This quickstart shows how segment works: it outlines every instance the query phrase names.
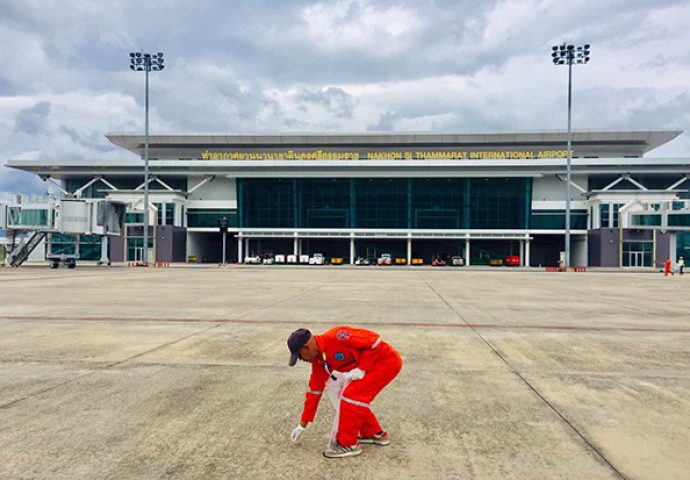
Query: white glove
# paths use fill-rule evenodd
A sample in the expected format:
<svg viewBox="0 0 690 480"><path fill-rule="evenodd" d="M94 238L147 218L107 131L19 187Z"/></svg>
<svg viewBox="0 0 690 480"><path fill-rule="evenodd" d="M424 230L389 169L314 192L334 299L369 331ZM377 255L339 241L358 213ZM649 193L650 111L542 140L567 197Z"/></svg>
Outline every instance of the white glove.
<svg viewBox="0 0 690 480"><path fill-rule="evenodd" d="M365 372L359 368L355 368L345 373L345 378L355 381L356 380L360 380L365 376Z"/></svg>
<svg viewBox="0 0 690 480"><path fill-rule="evenodd" d="M300 425L298 425L291 433L290 438L293 443L297 443L299 441L303 431L306 429Z"/></svg>

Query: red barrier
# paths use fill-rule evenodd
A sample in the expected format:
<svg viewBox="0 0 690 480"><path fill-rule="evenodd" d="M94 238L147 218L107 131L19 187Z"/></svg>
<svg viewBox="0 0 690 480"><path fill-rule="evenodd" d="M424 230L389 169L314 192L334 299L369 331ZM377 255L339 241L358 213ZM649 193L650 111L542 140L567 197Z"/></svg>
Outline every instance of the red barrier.
<svg viewBox="0 0 690 480"><path fill-rule="evenodd" d="M586 272L586 267L582 266L575 266L568 268L562 267L558 267L548 266L544 268L546 272Z"/></svg>

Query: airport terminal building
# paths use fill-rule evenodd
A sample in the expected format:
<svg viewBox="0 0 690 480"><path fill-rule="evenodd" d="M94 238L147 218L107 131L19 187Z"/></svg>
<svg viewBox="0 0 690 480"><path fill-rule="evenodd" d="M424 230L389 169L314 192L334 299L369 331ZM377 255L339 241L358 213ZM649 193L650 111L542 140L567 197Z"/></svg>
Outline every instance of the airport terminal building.
<svg viewBox="0 0 690 480"><path fill-rule="evenodd" d="M150 227L149 260L169 262L221 262L222 236L218 228L221 217L228 221L227 258L240 263L249 255L304 254L322 253L325 257L342 257L349 264L359 257L373 257L385 252L409 262L416 257L429 264L432 257L462 256L469 265L488 264L492 259L518 255L523 266L556 266L564 249L566 190L566 132L558 131L520 133L446 134L263 135L150 135ZM571 215L572 265L651 268L669 257L690 256L690 158L657 158L648 153L683 132L674 130L641 131L574 131L572 148ZM107 249L111 261L135 261L143 259L143 160L11 160L7 166L33 173L53 183L66 195L122 200L130 204L124 236L110 239ZM143 135L110 134L108 140L143 157ZM79 240L82 258L100 258L103 242L85 238Z"/></svg>

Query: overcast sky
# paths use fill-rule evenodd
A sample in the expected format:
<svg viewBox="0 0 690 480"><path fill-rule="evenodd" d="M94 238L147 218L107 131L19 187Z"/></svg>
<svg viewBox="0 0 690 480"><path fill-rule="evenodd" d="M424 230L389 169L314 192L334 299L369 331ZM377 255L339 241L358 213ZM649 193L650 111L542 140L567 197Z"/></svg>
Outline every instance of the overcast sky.
<svg viewBox="0 0 690 480"><path fill-rule="evenodd" d="M563 42L591 43L591 63L574 67L573 129L689 128L690 117L690 1L639 0L392 1L347 0L323 1L278 0L174 1L0 0L0 162L15 158L132 158L132 154L112 145L103 136L109 132L143 133L144 74L127 69L131 50L164 51L167 68L151 77L151 133L192 132L315 132L408 131L488 132L566 129L567 67L551 64L551 45ZM44 184L33 176L0 166L0 195L44 191ZM654 152L653 156L690 156L690 135L686 134Z"/></svg>

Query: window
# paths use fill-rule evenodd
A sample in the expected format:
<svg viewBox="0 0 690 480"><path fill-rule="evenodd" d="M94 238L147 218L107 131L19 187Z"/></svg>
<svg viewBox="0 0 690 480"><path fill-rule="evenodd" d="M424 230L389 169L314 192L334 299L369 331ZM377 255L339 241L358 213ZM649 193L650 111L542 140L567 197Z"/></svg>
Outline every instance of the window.
<svg viewBox="0 0 690 480"><path fill-rule="evenodd" d="M174 224L174 220L175 204L173 203L166 203L165 206L165 225L169 226L173 226Z"/></svg>
<svg viewBox="0 0 690 480"><path fill-rule="evenodd" d="M660 226L662 222L662 218L660 214L633 214L631 218L631 222L632 226Z"/></svg>
<svg viewBox="0 0 690 480"><path fill-rule="evenodd" d="M9 213L8 224L14 226L24 225L29 226L48 226L48 209L26 209L18 207L9 207Z"/></svg>
<svg viewBox="0 0 690 480"><path fill-rule="evenodd" d="M613 206L612 224L612 228L618 228L619 226L619 210L626 204L622 203L614 203Z"/></svg>
<svg viewBox="0 0 690 480"><path fill-rule="evenodd" d="M600 227L603 228L608 228L610 223L609 214L610 208L609 204L602 204L599 206L600 210Z"/></svg>
<svg viewBox="0 0 690 480"><path fill-rule="evenodd" d="M144 214L142 213L137 213L129 212L125 214L125 223L138 223L143 224L144 220Z"/></svg>

